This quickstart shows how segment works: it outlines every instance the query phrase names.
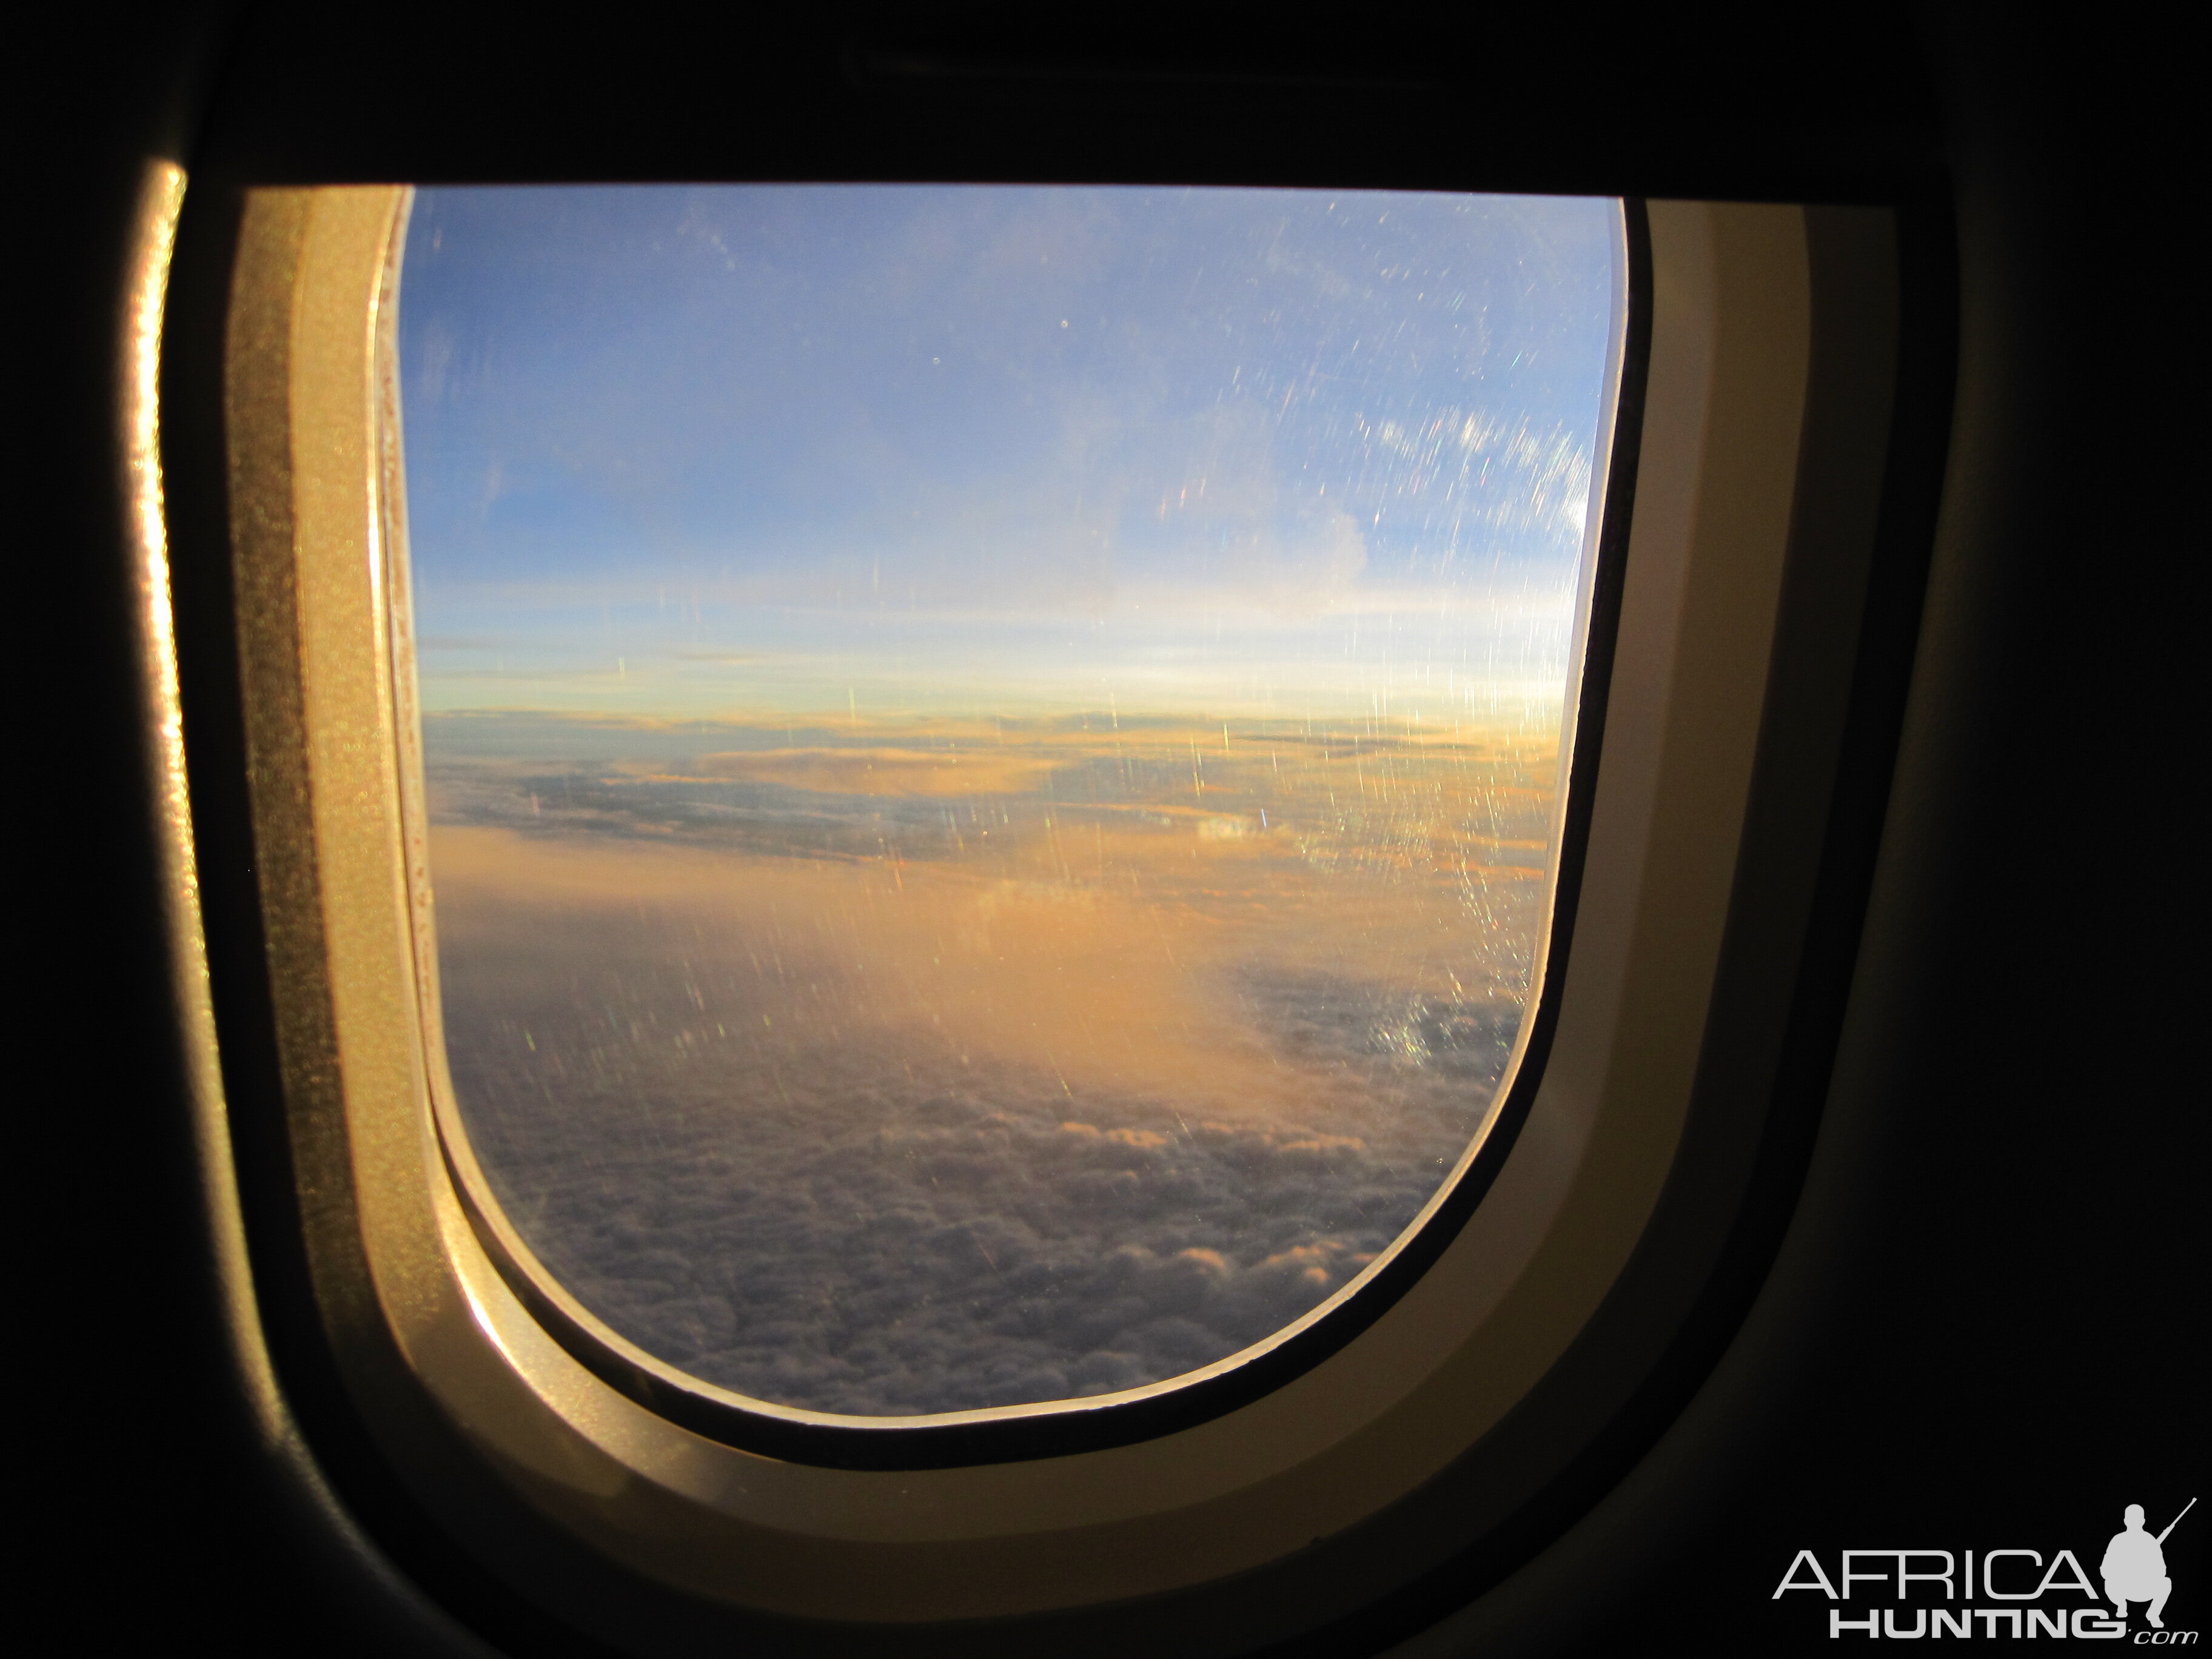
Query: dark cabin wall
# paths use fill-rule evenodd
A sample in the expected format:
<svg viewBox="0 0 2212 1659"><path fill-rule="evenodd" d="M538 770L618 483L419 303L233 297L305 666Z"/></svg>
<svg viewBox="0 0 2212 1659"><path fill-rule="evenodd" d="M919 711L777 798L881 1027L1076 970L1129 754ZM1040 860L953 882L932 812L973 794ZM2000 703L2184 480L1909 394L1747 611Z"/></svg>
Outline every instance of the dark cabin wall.
<svg viewBox="0 0 2212 1659"><path fill-rule="evenodd" d="M113 441L121 258L143 160L185 155L204 193L246 178L497 176L508 167L584 176L820 169L898 154L917 174L1003 170L1011 132L1038 173L1406 182L1917 202L1957 270L1955 422L1915 643L1885 834L1836 1080L1778 1255L1674 1380L1673 1406L1616 1447L1610 1494L1528 1542L1535 1557L1463 1618L1465 1635L1511 1650L1610 1654L1669 1634L1708 1651L1788 1652L1815 1615L1769 1594L1797 1547L2099 1547L2127 1501L2175 1509L2202 1481L2203 1227L2197 829L2187 792L2200 749L2202 304L2185 246L2198 206L2181 188L2179 42L2140 14L2109 8L2042 33L1999 9L1844 9L1749 26L1680 18L1516 34L1403 19L1347 43L1340 21L1238 7L1199 11L1181 34L1146 14L1119 14L1115 63L1179 37L1182 69L1346 60L1377 87L1345 92L1336 121L1235 82L1235 121L1095 78L984 94L958 76L861 86L842 69L842 11L732 13L705 42L647 8L562 34L533 16L112 5L44 13L13 44L19 169L10 545L28 590L5 609L18 723L33 738L15 791L18 985L9 1208L16 1219L20 1581L87 1652L217 1641L236 1653L470 1651L442 1601L509 1651L562 1651L566 1643L418 1539L338 1445L316 1443L347 1497L317 1496L308 1463L261 1444L228 1354L202 1212L162 939ZM1048 64L1101 50L1078 21L1037 39L988 17L962 36L971 58L1012 37ZM2203 1516L2174 1535L2172 1625L2203 1621ZM1439 61L1462 77L1433 96L1391 90L1401 65ZM1574 112L1557 106L1578 64L1594 88Z"/></svg>

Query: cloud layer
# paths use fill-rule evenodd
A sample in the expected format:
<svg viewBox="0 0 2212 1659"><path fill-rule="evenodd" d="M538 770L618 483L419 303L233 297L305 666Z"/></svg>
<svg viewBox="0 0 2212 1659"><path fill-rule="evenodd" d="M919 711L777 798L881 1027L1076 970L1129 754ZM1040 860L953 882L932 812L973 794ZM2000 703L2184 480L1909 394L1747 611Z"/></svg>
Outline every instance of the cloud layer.
<svg viewBox="0 0 2212 1659"><path fill-rule="evenodd" d="M501 1205L554 1273L617 1331L694 1375L761 1399L823 1411L896 1416L1087 1395L1172 1377L1261 1340L1330 1295L1396 1237L1435 1192L1496 1092L1524 1006L1549 834L1546 757L1483 738L1391 728L1292 734L1213 732L1206 758L1196 726L1050 724L981 734L932 724L795 732L486 720L431 724L435 869L447 1048L465 1123ZM966 764L986 791L957 797L914 782Z"/></svg>
<svg viewBox="0 0 2212 1659"><path fill-rule="evenodd" d="M811 1409L892 1416L1080 1396L1158 1381L1225 1357L1295 1321L1389 1244L1437 1188L1494 1088L1513 1032L1510 1012L1434 1008L1358 982L1319 980L1250 988L1281 1064L1325 1070L1336 1084L1335 1108L1296 1119L1190 1120L1172 1097L1071 1088L1049 1072L971 1056L968 1064L895 1033L779 1053L729 1039L727 1010L714 1004L680 1021L664 1006L650 1043L612 1048L574 1024L535 1018L470 975L447 991L453 1070L474 1139L507 1210L567 1285L625 1336L696 1376L752 1396ZM561 953L592 951L605 988L636 986L647 937L580 939L570 929Z"/></svg>

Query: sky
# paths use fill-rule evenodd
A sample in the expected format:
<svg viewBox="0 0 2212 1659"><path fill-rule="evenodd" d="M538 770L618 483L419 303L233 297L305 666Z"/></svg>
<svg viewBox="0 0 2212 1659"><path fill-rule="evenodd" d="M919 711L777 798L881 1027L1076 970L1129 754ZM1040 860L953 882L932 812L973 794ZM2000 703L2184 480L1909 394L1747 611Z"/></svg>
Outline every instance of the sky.
<svg viewBox="0 0 2212 1659"><path fill-rule="evenodd" d="M760 185L421 190L414 200L398 321L418 667L427 710L527 709L679 719L848 709L877 717L1115 710L1270 716L1554 719L1564 682L1621 277L1619 204L1607 200L1224 189Z"/></svg>

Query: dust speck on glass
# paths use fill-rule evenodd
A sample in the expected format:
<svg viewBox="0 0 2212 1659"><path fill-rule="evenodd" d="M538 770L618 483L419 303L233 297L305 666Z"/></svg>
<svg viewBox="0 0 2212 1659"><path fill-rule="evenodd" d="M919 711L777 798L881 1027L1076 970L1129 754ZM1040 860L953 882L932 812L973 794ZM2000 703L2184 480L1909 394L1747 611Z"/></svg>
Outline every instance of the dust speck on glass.
<svg viewBox="0 0 2212 1659"><path fill-rule="evenodd" d="M399 303L404 441L444 1036L459 1117L498 1204L548 1270L613 1330L697 1378L778 1406L884 1418L1091 1397L1169 1380L1267 1340L1344 1291L1438 1197L1497 1097L1531 1000L1553 887L1563 753L1624 289L1617 201L1227 189L751 186L422 189L412 206Z"/></svg>

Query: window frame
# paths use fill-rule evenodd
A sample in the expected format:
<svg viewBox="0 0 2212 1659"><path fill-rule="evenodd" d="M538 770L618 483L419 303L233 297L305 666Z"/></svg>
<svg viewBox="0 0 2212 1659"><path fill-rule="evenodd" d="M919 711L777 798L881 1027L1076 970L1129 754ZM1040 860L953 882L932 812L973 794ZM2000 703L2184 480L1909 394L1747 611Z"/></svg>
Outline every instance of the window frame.
<svg viewBox="0 0 2212 1659"><path fill-rule="evenodd" d="M486 1254L510 1290L568 1354L601 1380L669 1420L720 1443L791 1461L847 1469L920 1470L1065 1455L1155 1438L1232 1411L1282 1386L1351 1342L1408 1290L1450 1243L1488 1190L1528 1114L1555 1026L1589 815L1633 483L1633 464L1613 465L1638 445L1650 312L1648 232L1641 200L1621 200L1615 248L1618 292L1603 372L1604 424L1596 434L1590 518L1580 550L1560 731L1559 797L1548 816L1553 860L1526 1013L1518 1023L1504 1075L1456 1165L1375 1263L1318 1307L1258 1342L1189 1372L1118 1394L933 1414L924 1419L858 1418L779 1406L706 1383L623 1337L564 1286L506 1216L471 1146L444 1054L419 710L416 708L401 407L394 340L411 191L397 198L378 297L380 525L390 569L386 611L403 825L415 918L415 970L434 1122L446 1174Z"/></svg>
<svg viewBox="0 0 2212 1659"><path fill-rule="evenodd" d="M697 1465L714 1459L661 1419L641 1424L565 1374L535 1321L516 1324L496 1274L457 1272L457 1240L472 1236L449 1202L423 1206L402 1189L434 1189L422 1131L424 1063L392 1023L408 942L404 877L395 884L398 837L376 801L398 795L390 654L367 666L360 641L374 638L380 560L373 338L364 340L358 287L343 296L297 279L312 237L291 244L249 204L233 313L231 399L234 533L248 738L273 998L307 1255L326 1337L356 1408L381 1455L432 1510L574 1622L610 1632L608 1608L667 1596L722 1598L702 1630L729 1619L831 1622L881 1632L911 1621L1018 1619L1018 1652L1053 1626L1069 1650L1119 1650L1102 1633L1158 1621L1163 1601L1103 1619L1070 1608L1215 1594L1256 1610L1250 1575L1302 1581L1266 1613L1277 1632L1324 1626L1494 1529L1541 1492L1607 1419L1617 1397L1533 1434L1529 1417L1545 1389L1590 1355L1590 1335L1650 1265L1656 1233L1686 1171L1707 1189L1747 1181L1765 1118L1756 1076L1741 1079L1732 1116L1692 1111L1692 1095L1711 1096L1712 1054L1753 1074L1779 1040L1775 1000L1721 1022L1729 983L1744 979L1746 954L1771 966L1801 951L1856 629L1830 628L1832 647L1805 671L1768 674L1765 665L1809 569L1828 597L1863 605L1894 366L1895 256L1882 210L1659 204L1658 217L1729 222L1734 234L1762 215L1785 216L1802 228L1795 392L1740 387L1725 419L1645 422L1615 663L1614 706L1596 779L1583 918L1611 919L1615 953L1654 994L1688 984L1694 1015L1649 1036L1629 1096L1605 1092L1546 1112L1540 1097L1488 1201L1462 1238L1510 1212L1542 1231L1542 1186L1515 1174L1547 1160L1602 1177L1579 1192L1600 1212L1547 1270L1556 1281L1523 1301L1528 1328L1515 1375L1463 1382L1432 1413L1456 1443L1376 1502L1376 1482L1322 1479L1336 1510L1309 1546L1313 1510L1280 1514L1281 1480L1251 1480L1184 1509L1244 1546L1244 1559L1185 1559L1179 1581L1142 1577L1145 1563L1114 1556L1113 1522L1064 1514L1048 1534L1056 1545L1023 1551L1002 1534L965 1540L942 1502L915 1535L867 1535L849 1514L854 1486L790 1484L769 1500L786 1516L803 1517L779 1547L769 1528L696 1529L672 1548L666 1518L632 1487L700 1481ZM1800 457L1795 438L1820 413L1807 404L1815 289L1844 295L1842 326L1862 349L1875 340L1873 383L1849 388L1844 438ZM488 1538L462 1489L522 1512L602 1563L565 1585L541 1563L516 1569L514 1549ZM1699 277L1656 250L1652 406L1679 415L1680 387L1662 386L1669 284L1705 281L1708 310L1730 279L1739 308L1759 299L1741 268ZM1684 972L1648 936L1668 920L1615 890L1659 856L1676 925L1703 930L1704 967ZM1267 1399L1279 1402L1407 1309L1468 1299L1442 1263L1350 1346ZM1711 375L1757 378L1776 356L1705 318ZM1764 537L1736 526L1731 547L1724 495L1758 496L1760 480L1708 477L1756 450L1765 465ZM1125 1504L1155 1534L1173 1471L1121 1473ZM1652 550L1670 510L1686 562L1686 587L1640 599L1664 552ZM967 1469L926 1471L989 1524L1004 1526L1005 1508ZM816 1600L799 1605L747 1595L729 1577L730 1557L745 1555L754 1581L805 1582ZM1070 1534L1119 1563L1123 1576L1085 1578L1053 1561ZM1577 933L1561 1015L1562 1044L1542 1082L1553 1085L1578 1006L1573 977L1602 952ZM1746 895L1744 824L1762 812L1770 893ZM516 1426L557 1400L600 1431L536 1436ZM1790 502L1827 481L1849 510L1809 527ZM1650 1362L1648 1342L1633 1354L1597 1353L1599 1370L1628 1392ZM1733 641L1736 681L1699 684L1726 651L1692 651L1673 625L1692 628L1692 643ZM1764 562L1764 599L1731 591L1725 560ZM1019 1587L1031 1598L960 1602L945 1587ZM824 1476L923 1485L910 1472L814 1471ZM1189 1428L1171 1455L1211 1468L1235 1462L1220 1449L1190 1456ZM1376 1442L1371 1422L1334 1434L1334 1449ZM1698 698L1719 699L1728 743L1698 714ZM1798 776L1776 783L1777 753L1806 755ZM991 1559L960 1565L951 1545L980 1541ZM389 256L363 247L356 226L349 256L361 264ZM1630 821L1638 788L1649 808L1640 839ZM763 1480L771 1459L732 1466ZM1330 1571L1326 1563L1364 1559L1365 1571ZM821 1528L843 1525L842 1554ZM1656 1252L1679 1266L1689 1245Z"/></svg>

